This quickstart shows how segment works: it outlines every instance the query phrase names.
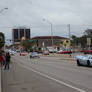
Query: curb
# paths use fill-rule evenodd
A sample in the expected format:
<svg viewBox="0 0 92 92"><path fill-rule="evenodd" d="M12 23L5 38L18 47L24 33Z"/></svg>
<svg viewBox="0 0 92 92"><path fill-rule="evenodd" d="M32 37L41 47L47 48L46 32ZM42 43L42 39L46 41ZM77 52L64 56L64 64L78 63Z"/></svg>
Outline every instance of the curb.
<svg viewBox="0 0 92 92"><path fill-rule="evenodd" d="M66 58L57 56L53 56L47 55L48 56L44 55L42 56L51 57L55 57L61 60L67 60L72 61L76 61L76 58Z"/></svg>
<svg viewBox="0 0 92 92"><path fill-rule="evenodd" d="M60 60L67 60L72 61L76 61L76 59L74 58L60 58Z"/></svg>

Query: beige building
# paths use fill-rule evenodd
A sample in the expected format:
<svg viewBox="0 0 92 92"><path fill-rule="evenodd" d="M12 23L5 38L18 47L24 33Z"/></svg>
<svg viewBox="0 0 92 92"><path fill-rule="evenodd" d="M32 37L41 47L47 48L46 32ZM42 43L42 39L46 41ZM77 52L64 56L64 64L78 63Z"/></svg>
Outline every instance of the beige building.
<svg viewBox="0 0 92 92"><path fill-rule="evenodd" d="M33 39L35 43L35 47L43 47L43 45L44 43L44 47L52 46L52 37L50 36L38 36L31 38ZM53 46L57 46L60 47L60 42L65 40L69 38L67 38L59 36L53 36Z"/></svg>

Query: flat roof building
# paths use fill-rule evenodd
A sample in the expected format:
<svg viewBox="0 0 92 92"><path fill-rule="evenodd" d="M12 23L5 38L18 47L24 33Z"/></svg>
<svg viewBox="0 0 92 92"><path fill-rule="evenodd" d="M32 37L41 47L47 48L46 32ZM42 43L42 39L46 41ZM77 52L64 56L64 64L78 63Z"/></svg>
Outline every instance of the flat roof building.
<svg viewBox="0 0 92 92"><path fill-rule="evenodd" d="M12 39L14 43L20 42L23 36L25 39L30 39L30 28L26 27L16 27L12 29Z"/></svg>

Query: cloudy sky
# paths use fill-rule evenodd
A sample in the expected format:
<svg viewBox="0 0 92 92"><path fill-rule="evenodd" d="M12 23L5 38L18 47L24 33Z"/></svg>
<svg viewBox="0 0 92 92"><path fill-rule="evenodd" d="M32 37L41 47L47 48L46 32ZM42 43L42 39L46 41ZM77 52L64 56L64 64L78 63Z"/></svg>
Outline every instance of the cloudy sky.
<svg viewBox="0 0 92 92"><path fill-rule="evenodd" d="M71 26L71 34L76 34L74 35L81 36L83 34L84 30L88 28L92 28L91 26L92 22L92 0L0 0L0 10L1 10L6 7L9 9L7 10L3 10L0 14L0 32L4 32L6 36L7 40L9 37L10 39L12 34L11 32L13 27L18 26L26 26L30 27L32 32L32 36L45 35L51 35L50 27L50 23L48 22L51 22L53 27L53 35L63 36L68 37L68 28L67 24L70 24ZM42 20L45 18L45 21Z"/></svg>

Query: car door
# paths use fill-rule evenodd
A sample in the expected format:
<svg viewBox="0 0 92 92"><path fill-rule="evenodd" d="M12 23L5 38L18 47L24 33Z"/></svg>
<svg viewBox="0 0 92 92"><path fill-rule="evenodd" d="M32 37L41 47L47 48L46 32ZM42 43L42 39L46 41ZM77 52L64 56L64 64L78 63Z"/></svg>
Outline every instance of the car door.
<svg viewBox="0 0 92 92"><path fill-rule="evenodd" d="M88 61L87 57L84 57L83 60L83 65L87 65L87 59Z"/></svg>

